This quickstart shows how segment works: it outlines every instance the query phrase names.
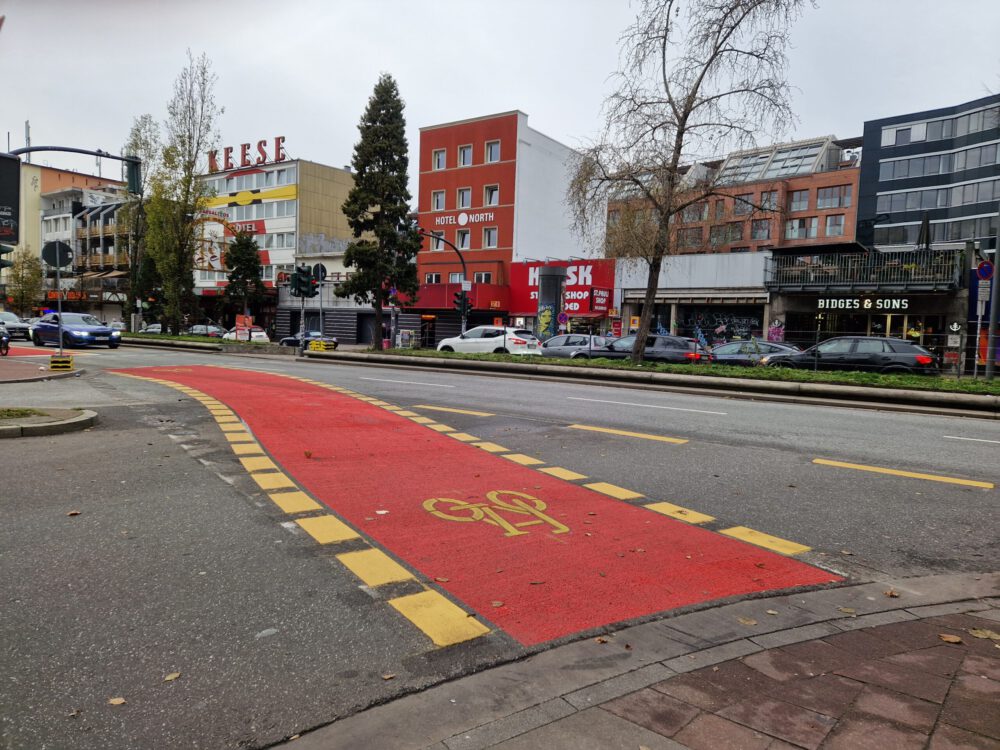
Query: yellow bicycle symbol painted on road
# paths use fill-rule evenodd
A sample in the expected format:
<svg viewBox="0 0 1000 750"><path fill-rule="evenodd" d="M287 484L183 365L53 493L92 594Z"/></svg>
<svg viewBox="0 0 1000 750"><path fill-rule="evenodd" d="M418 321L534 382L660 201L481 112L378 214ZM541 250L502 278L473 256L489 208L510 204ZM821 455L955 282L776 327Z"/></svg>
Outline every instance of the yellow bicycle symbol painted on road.
<svg viewBox="0 0 1000 750"><path fill-rule="evenodd" d="M548 524L553 534L569 533L569 528L543 512L547 507L543 501L528 494L515 491L498 490L487 492L486 497L488 502L476 502L472 503L448 498L430 498L423 503L424 508L433 515L443 520L459 522L482 522L502 528L505 532L505 536L510 537L530 533L521 529L528 526ZM504 517L501 513L518 517L529 516L529 520L513 522Z"/></svg>

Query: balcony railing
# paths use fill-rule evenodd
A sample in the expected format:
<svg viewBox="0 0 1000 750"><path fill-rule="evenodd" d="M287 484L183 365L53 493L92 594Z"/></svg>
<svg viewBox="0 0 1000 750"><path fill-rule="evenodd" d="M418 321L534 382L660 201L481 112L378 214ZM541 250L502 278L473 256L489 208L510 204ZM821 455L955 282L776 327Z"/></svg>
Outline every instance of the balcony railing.
<svg viewBox="0 0 1000 750"><path fill-rule="evenodd" d="M792 292L799 291L873 291L884 290L929 291L957 289L960 285L964 251L956 249L922 249L894 252L872 252L855 254L775 255L765 264L765 286L770 291Z"/></svg>

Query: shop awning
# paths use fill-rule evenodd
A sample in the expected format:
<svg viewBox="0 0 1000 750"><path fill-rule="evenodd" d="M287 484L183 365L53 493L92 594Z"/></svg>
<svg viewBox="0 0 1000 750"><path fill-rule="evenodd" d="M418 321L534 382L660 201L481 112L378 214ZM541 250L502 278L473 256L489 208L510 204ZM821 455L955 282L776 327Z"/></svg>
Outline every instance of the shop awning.
<svg viewBox="0 0 1000 750"><path fill-rule="evenodd" d="M658 291L654 299L654 303L667 304L699 304L704 305L715 304L738 305L767 304L770 300L770 295L765 291L739 291L729 292L678 290L676 291ZM624 301L632 303L641 302L645 299L645 289L624 289L623 294Z"/></svg>

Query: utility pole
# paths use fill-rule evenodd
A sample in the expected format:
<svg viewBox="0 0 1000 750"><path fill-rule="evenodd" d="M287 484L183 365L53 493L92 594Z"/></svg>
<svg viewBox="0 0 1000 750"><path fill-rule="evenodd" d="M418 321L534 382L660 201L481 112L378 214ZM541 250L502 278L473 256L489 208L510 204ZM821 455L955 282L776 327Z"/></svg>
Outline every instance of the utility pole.
<svg viewBox="0 0 1000 750"><path fill-rule="evenodd" d="M1000 202L998 202L998 224L996 242L992 261L993 267L991 282L990 311L987 339L985 378L988 382L993 380L995 371L996 356L998 319L1000 312L1000 294L998 290L1000 280L997 276L996 268L998 259L1000 259Z"/></svg>

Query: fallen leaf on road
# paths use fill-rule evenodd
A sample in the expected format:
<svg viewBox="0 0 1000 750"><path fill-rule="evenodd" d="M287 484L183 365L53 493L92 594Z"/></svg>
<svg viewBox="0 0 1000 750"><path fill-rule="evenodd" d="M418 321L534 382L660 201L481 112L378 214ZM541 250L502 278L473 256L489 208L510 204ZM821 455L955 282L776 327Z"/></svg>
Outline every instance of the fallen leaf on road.
<svg viewBox="0 0 1000 750"><path fill-rule="evenodd" d="M377 515L384 515L389 513L389 511L387 510L377 510L375 511Z"/></svg>
<svg viewBox="0 0 1000 750"><path fill-rule="evenodd" d="M854 553L847 550L841 550L841 554L849 556L853 556Z"/></svg>
<svg viewBox="0 0 1000 750"><path fill-rule="evenodd" d="M897 598L901 595L893 589L890 589L882 593L887 597L892 598Z"/></svg>
<svg viewBox="0 0 1000 750"><path fill-rule="evenodd" d="M767 611L766 609L766 614L770 615L775 616L779 614L778 611L772 609L768 609Z"/></svg>
<svg viewBox="0 0 1000 750"><path fill-rule="evenodd" d="M597 637L594 641L600 644L604 644L608 643L607 638L603 637Z"/></svg>
<svg viewBox="0 0 1000 750"><path fill-rule="evenodd" d="M538 581L532 581L531 580L530 585L542 585L546 583L546 581L540 580Z"/></svg>
<svg viewBox="0 0 1000 750"><path fill-rule="evenodd" d="M164 678L164 682L168 682L173 681L180 677L182 673L176 672L168 674Z"/></svg>
<svg viewBox="0 0 1000 750"><path fill-rule="evenodd" d="M396 674L390 673L386 674L381 675L381 678L386 681L394 679L396 676Z"/></svg>
<svg viewBox="0 0 1000 750"><path fill-rule="evenodd" d="M954 644L958 644L963 643L963 639L959 636L948 634L939 634L939 639L944 642Z"/></svg>
<svg viewBox="0 0 1000 750"><path fill-rule="evenodd" d="M760 568L764 568L766 564L762 562L757 562L759 563L755 563L755 567Z"/></svg>
<svg viewBox="0 0 1000 750"><path fill-rule="evenodd" d="M449 582L450 580L449 578L445 577L435 577L434 581L441 582Z"/></svg>
<svg viewBox="0 0 1000 750"><path fill-rule="evenodd" d="M66 513L67 516L77 516L81 514L81 512L77 510L73 510Z"/></svg>
<svg viewBox="0 0 1000 750"><path fill-rule="evenodd" d="M839 607L838 610L846 614L855 615L856 613L856 609L849 607Z"/></svg>
<svg viewBox="0 0 1000 750"><path fill-rule="evenodd" d="M302 735L298 734L296 734L289 737L290 742L292 740L297 740Z"/></svg>
<svg viewBox="0 0 1000 750"><path fill-rule="evenodd" d="M595 516L597 515L596 512L588 512L587 515L590 516Z"/></svg>
<svg viewBox="0 0 1000 750"><path fill-rule="evenodd" d="M738 617L737 620L742 624L748 626L754 626L758 624L756 620L752 618L746 617Z"/></svg>
<svg viewBox="0 0 1000 750"><path fill-rule="evenodd" d="M67 717L72 718L77 716L81 714L81 711L78 709L73 709L68 715L67 713Z"/></svg>
<svg viewBox="0 0 1000 750"><path fill-rule="evenodd" d="M505 603L503 601L495 600L491 602L491 605L496 608L502 607Z"/></svg>
<svg viewBox="0 0 1000 750"><path fill-rule="evenodd" d="M606 577L606 572L602 571L599 571L599 576L602 577Z"/></svg>
<svg viewBox="0 0 1000 750"><path fill-rule="evenodd" d="M624 645L624 649L627 650L632 650L632 648L631 644L627 643Z"/></svg>
<svg viewBox="0 0 1000 750"><path fill-rule="evenodd" d="M1000 633L989 629L973 628L975 629L968 629L967 632L974 637L982 639L1000 640Z"/></svg>
<svg viewBox="0 0 1000 750"><path fill-rule="evenodd" d="M108 703L111 705L120 705L125 704L126 700L122 697L109 698Z"/></svg>
<svg viewBox="0 0 1000 750"><path fill-rule="evenodd" d="M305 449L304 454L307 459L312 457L312 451L308 450L306 450Z"/></svg>

